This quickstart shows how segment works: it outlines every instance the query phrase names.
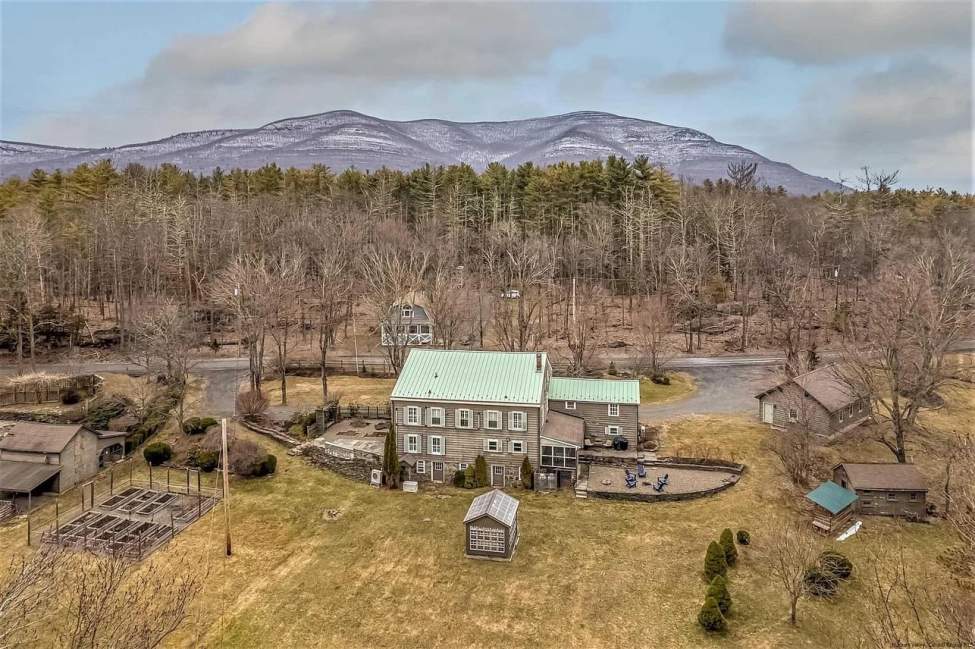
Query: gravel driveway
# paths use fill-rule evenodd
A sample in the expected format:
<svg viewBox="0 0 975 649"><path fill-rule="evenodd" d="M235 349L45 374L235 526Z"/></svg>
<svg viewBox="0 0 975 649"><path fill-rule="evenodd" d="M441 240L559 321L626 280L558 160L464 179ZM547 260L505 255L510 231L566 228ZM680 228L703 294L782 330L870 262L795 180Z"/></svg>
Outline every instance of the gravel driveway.
<svg viewBox="0 0 975 649"><path fill-rule="evenodd" d="M690 397L668 403L640 405L640 420L647 423L695 414L740 413L757 412L757 402L753 396L764 389L781 382L779 371L774 367L723 366L683 370L694 377L697 389Z"/></svg>

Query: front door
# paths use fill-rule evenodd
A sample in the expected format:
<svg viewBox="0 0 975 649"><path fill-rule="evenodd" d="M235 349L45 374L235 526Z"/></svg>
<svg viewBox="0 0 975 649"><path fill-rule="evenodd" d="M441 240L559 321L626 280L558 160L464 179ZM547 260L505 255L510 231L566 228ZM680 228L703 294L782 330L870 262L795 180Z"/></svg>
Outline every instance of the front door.
<svg viewBox="0 0 975 649"><path fill-rule="evenodd" d="M432 480L436 482L443 482L444 478L444 463L439 461L432 461Z"/></svg>
<svg viewBox="0 0 975 649"><path fill-rule="evenodd" d="M505 486L505 470L503 465L492 465L491 484L492 486L501 487Z"/></svg>
<svg viewBox="0 0 975 649"><path fill-rule="evenodd" d="M771 403L763 402L762 421L766 423L770 424L774 422L774 415L775 405Z"/></svg>

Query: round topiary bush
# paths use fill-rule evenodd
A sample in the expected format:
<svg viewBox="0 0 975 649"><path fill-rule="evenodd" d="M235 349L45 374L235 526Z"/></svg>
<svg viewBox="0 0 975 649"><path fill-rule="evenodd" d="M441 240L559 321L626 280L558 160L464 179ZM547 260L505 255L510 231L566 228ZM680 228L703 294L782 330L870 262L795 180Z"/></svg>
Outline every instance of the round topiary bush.
<svg viewBox="0 0 975 649"><path fill-rule="evenodd" d="M804 582L807 594L817 597L830 597L836 593L839 585L839 580L833 575L823 570L818 565L807 569L804 575Z"/></svg>
<svg viewBox="0 0 975 649"><path fill-rule="evenodd" d="M847 557L836 551L832 550L827 550L820 554L818 563L820 568L825 572L841 580L847 580L851 578L853 571L853 564Z"/></svg>
<svg viewBox="0 0 975 649"><path fill-rule="evenodd" d="M170 445L163 442L154 442L146 446L143 452L144 457L149 464L153 466L157 466L171 459L173 455L173 451Z"/></svg>
<svg viewBox="0 0 975 649"><path fill-rule="evenodd" d="M727 615L731 609L732 603L731 597L728 588L728 582L726 577L718 574L711 582L708 587L706 593L706 597L715 599L722 614Z"/></svg>
<svg viewBox="0 0 975 649"><path fill-rule="evenodd" d="M718 632L726 629L726 621L720 610L718 603L713 597L706 597L705 601L698 615L698 622L706 631L713 632Z"/></svg>
<svg viewBox="0 0 975 649"><path fill-rule="evenodd" d="M724 552L726 561L729 566L734 566L737 560L738 553L734 541L733 534L729 528L725 528L721 533L719 538L719 542Z"/></svg>
<svg viewBox="0 0 975 649"><path fill-rule="evenodd" d="M728 567L724 551L720 545L716 542L712 541L707 548L704 565L705 576L709 582L719 575L726 575Z"/></svg>
<svg viewBox="0 0 975 649"><path fill-rule="evenodd" d="M69 388L62 393L60 400L63 405L73 405L79 403L81 400L81 395L79 391L73 388Z"/></svg>
<svg viewBox="0 0 975 649"><path fill-rule="evenodd" d="M750 533L745 530L738 530L736 536L737 543L742 546L746 546L750 544Z"/></svg>

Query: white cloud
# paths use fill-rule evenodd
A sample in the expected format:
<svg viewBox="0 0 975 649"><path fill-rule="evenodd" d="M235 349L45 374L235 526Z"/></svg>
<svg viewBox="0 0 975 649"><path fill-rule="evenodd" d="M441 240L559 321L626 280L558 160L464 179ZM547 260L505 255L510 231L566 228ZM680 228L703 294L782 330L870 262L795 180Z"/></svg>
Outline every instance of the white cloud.
<svg viewBox="0 0 975 649"><path fill-rule="evenodd" d="M532 77L543 75L555 51L575 46L587 36L608 29L607 8L588 4L573 5L571 12L556 4L510 4L477 3L262 4L244 25L223 34L181 37L156 55L139 80L103 91L74 113L29 121L21 130L22 139L76 146L106 146L166 136L178 131L250 126L285 117L343 108L375 112L376 105L391 107L382 117L448 117L456 108L484 105L503 95L507 108L513 96L531 97Z"/></svg>
<svg viewBox="0 0 975 649"><path fill-rule="evenodd" d="M834 64L871 56L894 55L915 51L954 48L971 52L972 38L972 4L966 1L920 0L896 1L805 1L796 2L781 1L740 3L731 7L725 26L724 40L727 48L737 54L765 56L803 64Z"/></svg>
<svg viewBox="0 0 975 649"><path fill-rule="evenodd" d="M736 81L740 78L740 74L736 69L728 67L701 70L678 70L658 76L642 85L647 90L660 94L673 95L688 95L697 94Z"/></svg>

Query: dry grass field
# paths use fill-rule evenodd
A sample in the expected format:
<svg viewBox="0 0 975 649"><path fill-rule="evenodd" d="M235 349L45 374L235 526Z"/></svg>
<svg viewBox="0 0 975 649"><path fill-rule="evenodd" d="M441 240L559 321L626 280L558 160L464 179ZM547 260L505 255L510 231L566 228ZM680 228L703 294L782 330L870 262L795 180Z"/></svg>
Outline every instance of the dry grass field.
<svg viewBox="0 0 975 649"><path fill-rule="evenodd" d="M425 488L417 495L379 491L315 468L277 448L278 474L254 481L234 481L232 488L234 557L223 558L222 515L214 511L157 553L154 569L165 570L177 560L188 559L209 573L205 592L196 600L190 619L169 642L170 647L535 647L559 644L580 647L850 647L864 615L865 581L855 578L833 602L805 601L800 604L798 629L788 626L786 597L769 579L761 557L776 516L797 517L801 500L764 447L767 430L747 419L697 417L673 424L662 434L665 447L732 449L749 468L739 485L715 497L684 503L645 504L573 499L569 493L535 494L512 490L521 500L522 541L511 564L464 559L462 518L474 493L447 487ZM901 549L919 572L943 574L936 555L951 542L951 532L942 522L928 526L868 517L860 534L837 546L861 568L872 553ZM708 637L695 623L705 586L701 572L705 547L725 527L750 530L754 544L741 549L740 564L730 572L734 606L727 634ZM927 419L930 429L945 432L975 417L975 395L969 390L956 392L946 408ZM0 527L0 546L23 552L24 523ZM261 444L276 445L255 435Z"/></svg>
<svg viewBox="0 0 975 649"><path fill-rule="evenodd" d="M690 374L683 372L669 372L670 384L666 385L655 384L648 378L640 378L641 404L658 404L676 401L692 394L696 389L694 378Z"/></svg>
<svg viewBox="0 0 975 649"><path fill-rule="evenodd" d="M355 403L363 405L386 405L395 383L395 378L381 378L335 375L328 378L330 394L340 394L342 403ZM287 379L288 405L310 407L322 405L322 391L320 379L316 377L307 377L289 376ZM268 397L271 405L279 405L281 400L280 379L275 379L262 382L262 389Z"/></svg>

